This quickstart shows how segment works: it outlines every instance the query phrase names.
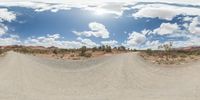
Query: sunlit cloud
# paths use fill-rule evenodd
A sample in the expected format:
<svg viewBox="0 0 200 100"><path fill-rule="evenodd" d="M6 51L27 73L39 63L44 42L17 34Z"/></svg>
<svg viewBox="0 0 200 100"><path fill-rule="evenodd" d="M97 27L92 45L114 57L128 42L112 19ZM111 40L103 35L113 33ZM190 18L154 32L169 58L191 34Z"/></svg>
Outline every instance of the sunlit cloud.
<svg viewBox="0 0 200 100"><path fill-rule="evenodd" d="M109 1L105 0L101 1L92 0L88 1L78 0L52 0L48 1L40 0L3 0L0 4L0 41L8 41L6 42L2 42L1 45L15 44L19 43L20 44L38 46L46 46L44 47L54 46L62 48L78 48L82 46L93 47L103 45L118 46L122 45L131 48L137 48L141 49L148 48L155 48L160 45L172 41L177 46L184 46L199 45L200 35L199 19L200 15L200 5L198 2L191 0L190 1L184 0L164 0L166 1L155 0L151 1L147 0L139 1L141 0L120 0L116 1L113 0ZM11 37L10 34L15 34L19 37ZM57 33L55 34L44 34L46 33ZM19 8L21 9L16 9L13 7Z"/></svg>

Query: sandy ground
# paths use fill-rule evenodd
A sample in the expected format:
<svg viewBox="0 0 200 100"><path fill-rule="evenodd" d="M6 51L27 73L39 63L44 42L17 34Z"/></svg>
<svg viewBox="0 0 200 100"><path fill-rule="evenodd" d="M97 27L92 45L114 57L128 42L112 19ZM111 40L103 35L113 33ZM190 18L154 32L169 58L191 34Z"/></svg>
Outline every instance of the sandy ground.
<svg viewBox="0 0 200 100"><path fill-rule="evenodd" d="M117 55L113 56L94 58L87 60L78 61L74 61L68 60L69 61L55 60L42 58L10 52L6 56L0 59L0 100L200 100L200 62L196 62L191 64L167 67L162 66L157 66L146 63L135 53L130 53Z"/></svg>

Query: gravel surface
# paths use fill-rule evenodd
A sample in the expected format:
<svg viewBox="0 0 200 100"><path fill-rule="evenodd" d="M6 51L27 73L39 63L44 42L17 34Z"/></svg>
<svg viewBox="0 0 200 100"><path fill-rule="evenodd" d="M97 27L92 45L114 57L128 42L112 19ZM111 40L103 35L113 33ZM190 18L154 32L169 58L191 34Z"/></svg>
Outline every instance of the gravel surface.
<svg viewBox="0 0 200 100"><path fill-rule="evenodd" d="M95 58L81 61L70 61L55 60L42 58L26 55L21 54L13 52L9 52L6 56L0 59L0 100L200 100L200 62L191 63L191 64L168 67L154 65L145 62L135 53L119 54L119 55L104 57Z"/></svg>

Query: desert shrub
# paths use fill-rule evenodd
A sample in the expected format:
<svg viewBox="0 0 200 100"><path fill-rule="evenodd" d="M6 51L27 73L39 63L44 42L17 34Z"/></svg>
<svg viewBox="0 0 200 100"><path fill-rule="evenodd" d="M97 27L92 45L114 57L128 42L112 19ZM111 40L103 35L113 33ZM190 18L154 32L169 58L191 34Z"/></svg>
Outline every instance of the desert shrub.
<svg viewBox="0 0 200 100"><path fill-rule="evenodd" d="M65 55L63 53L60 57L60 58L64 58Z"/></svg>
<svg viewBox="0 0 200 100"><path fill-rule="evenodd" d="M105 51L106 47L107 46L103 45L101 47L100 45L98 49L101 51Z"/></svg>
<svg viewBox="0 0 200 100"><path fill-rule="evenodd" d="M146 52L147 54L152 55L153 52L152 49L147 49Z"/></svg>
<svg viewBox="0 0 200 100"><path fill-rule="evenodd" d="M200 50L196 50L198 51L194 51L194 55L198 56L199 54L200 56Z"/></svg>
<svg viewBox="0 0 200 100"><path fill-rule="evenodd" d="M115 50L117 50L117 47L112 48Z"/></svg>
<svg viewBox="0 0 200 100"><path fill-rule="evenodd" d="M172 57L173 58L177 58L179 56L176 54L172 54L171 58Z"/></svg>
<svg viewBox="0 0 200 100"><path fill-rule="evenodd" d="M93 47L92 50L92 52L95 52L97 49L97 47Z"/></svg>
<svg viewBox="0 0 200 100"><path fill-rule="evenodd" d="M84 57L87 57L88 58L92 56L92 53L85 53Z"/></svg>
<svg viewBox="0 0 200 100"><path fill-rule="evenodd" d="M68 49L58 49L57 53L58 52L60 54L64 54L69 53L70 50Z"/></svg>
<svg viewBox="0 0 200 100"><path fill-rule="evenodd" d="M0 49L0 54L4 53L2 52L4 51Z"/></svg>
<svg viewBox="0 0 200 100"><path fill-rule="evenodd" d="M168 44L166 44L158 46L158 49L162 49L163 48L165 52L166 60L169 60L171 57L172 59L171 54L173 43L171 42Z"/></svg>
<svg viewBox="0 0 200 100"><path fill-rule="evenodd" d="M58 50L56 49L54 49L53 52L54 54L58 54Z"/></svg>
<svg viewBox="0 0 200 100"><path fill-rule="evenodd" d="M7 50L1 49L0 50L0 55L4 54L6 51Z"/></svg>
<svg viewBox="0 0 200 100"><path fill-rule="evenodd" d="M80 60L82 58L78 57L73 57L72 60Z"/></svg>
<svg viewBox="0 0 200 100"><path fill-rule="evenodd" d="M85 56L85 52L87 51L87 47L85 46L84 46L80 48L80 52L81 51L79 55L81 56Z"/></svg>
<svg viewBox="0 0 200 100"><path fill-rule="evenodd" d="M126 51L126 47L123 46L119 46L118 49L120 51Z"/></svg>
<svg viewBox="0 0 200 100"><path fill-rule="evenodd" d="M137 49L133 49L133 52L137 52Z"/></svg>
<svg viewBox="0 0 200 100"><path fill-rule="evenodd" d="M108 52L112 52L112 50L111 46L106 45L105 51Z"/></svg>
<svg viewBox="0 0 200 100"><path fill-rule="evenodd" d="M187 57L187 55L182 53L178 55L180 55L180 57L185 58Z"/></svg>
<svg viewBox="0 0 200 100"><path fill-rule="evenodd" d="M200 50L198 50L197 53L197 55L200 55Z"/></svg>
<svg viewBox="0 0 200 100"><path fill-rule="evenodd" d="M75 55L74 54L70 54L70 57L75 57Z"/></svg>

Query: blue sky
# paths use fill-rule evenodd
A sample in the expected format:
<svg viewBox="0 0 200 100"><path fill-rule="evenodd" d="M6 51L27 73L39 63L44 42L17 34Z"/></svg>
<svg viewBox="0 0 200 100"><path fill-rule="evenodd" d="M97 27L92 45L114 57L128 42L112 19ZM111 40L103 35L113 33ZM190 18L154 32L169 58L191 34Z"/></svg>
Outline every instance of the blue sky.
<svg viewBox="0 0 200 100"><path fill-rule="evenodd" d="M114 2L110 3L106 2L93 3L85 4L85 3L77 5L78 0L76 3L56 2L51 3L47 2L25 1L15 1L10 2L6 1L1 3L0 4L0 45L23 45L44 46L48 47L50 46L54 46L62 48L78 48L84 45L88 47L92 47L102 45L110 45L113 47L122 45L128 48L133 48L142 49L151 48L156 49L160 45L168 43L172 41L175 47L192 46L200 46L200 22L199 18L200 14L200 5L197 3L173 2L175 3L163 2Z"/></svg>

